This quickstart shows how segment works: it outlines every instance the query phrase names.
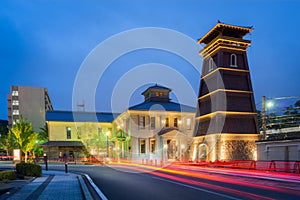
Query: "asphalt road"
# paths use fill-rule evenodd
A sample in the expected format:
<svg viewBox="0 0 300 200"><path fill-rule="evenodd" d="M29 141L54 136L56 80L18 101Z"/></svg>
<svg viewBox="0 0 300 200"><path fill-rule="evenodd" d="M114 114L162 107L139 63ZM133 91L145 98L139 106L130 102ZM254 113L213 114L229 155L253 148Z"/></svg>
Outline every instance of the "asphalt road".
<svg viewBox="0 0 300 200"><path fill-rule="evenodd" d="M109 200L129 199L132 200L148 200L173 199L171 200L182 199L196 200L203 199L286 199L300 199L300 183L289 183L270 180L260 180L262 179L226 175L208 172L197 173L198 176L189 176L188 173L195 174L193 171L186 170L182 173L176 173L158 170L152 170L141 168L130 169L116 166L108 167L109 166L77 165L69 165L69 171L87 173L103 193ZM63 166L48 166L52 170L58 169L63 170Z"/></svg>
<svg viewBox="0 0 300 200"><path fill-rule="evenodd" d="M169 200L186 199L190 200L197 199L207 199L211 200L218 199L257 199L261 200L266 199L282 199L286 200L293 199L300 199L300 175L291 177L294 181L286 181L272 180L258 177L254 178L249 171L249 176L230 173L225 173L218 169L203 169L195 171L192 167L181 168L177 166L160 169L150 169L146 167L118 165L105 166L91 165L72 165L68 165L69 172L78 172L87 174L91 177L93 181L107 198L109 200L118 200L123 199L138 200ZM65 165L61 164L49 164L49 170L65 170ZM0 166L2 168L11 168L11 166Z"/></svg>

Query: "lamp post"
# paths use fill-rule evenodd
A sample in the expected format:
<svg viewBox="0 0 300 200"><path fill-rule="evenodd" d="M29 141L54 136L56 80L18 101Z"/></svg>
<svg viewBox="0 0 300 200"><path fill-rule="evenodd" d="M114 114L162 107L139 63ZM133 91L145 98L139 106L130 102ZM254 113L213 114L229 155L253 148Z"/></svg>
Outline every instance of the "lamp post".
<svg viewBox="0 0 300 200"><path fill-rule="evenodd" d="M108 152L109 154L108 149L109 151L108 144L108 137L110 133L108 130L106 133L106 147L107 159L108 157Z"/></svg>
<svg viewBox="0 0 300 200"><path fill-rule="evenodd" d="M100 153L101 143L100 145L101 141L100 137L101 129L102 128L98 127L98 134L97 138L98 150L97 148L98 154L98 158L100 161Z"/></svg>
<svg viewBox="0 0 300 200"><path fill-rule="evenodd" d="M260 139L264 139L262 140L266 139L266 96L262 96L262 138Z"/></svg>

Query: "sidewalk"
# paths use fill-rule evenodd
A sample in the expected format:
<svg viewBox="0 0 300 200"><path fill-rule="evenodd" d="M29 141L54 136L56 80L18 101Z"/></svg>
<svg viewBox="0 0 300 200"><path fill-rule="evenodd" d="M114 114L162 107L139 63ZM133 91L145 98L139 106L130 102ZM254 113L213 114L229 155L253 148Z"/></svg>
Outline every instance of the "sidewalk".
<svg viewBox="0 0 300 200"><path fill-rule="evenodd" d="M91 198L88 190L81 176L77 174L70 173L66 173L61 171L47 171L43 170L43 176L36 178L32 181L24 186L19 191L8 198L8 199L13 200L46 200L44 199L51 200L58 200L62 199L67 200L78 200L89 199Z"/></svg>

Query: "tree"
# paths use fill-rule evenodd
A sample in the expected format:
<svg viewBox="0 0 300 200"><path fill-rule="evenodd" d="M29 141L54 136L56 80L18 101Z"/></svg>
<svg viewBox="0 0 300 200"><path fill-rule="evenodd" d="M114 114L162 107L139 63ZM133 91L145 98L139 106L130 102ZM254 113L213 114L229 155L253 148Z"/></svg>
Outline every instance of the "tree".
<svg viewBox="0 0 300 200"><path fill-rule="evenodd" d="M293 105L298 108L300 107L300 100L299 100Z"/></svg>
<svg viewBox="0 0 300 200"><path fill-rule="evenodd" d="M12 155L13 151L13 150L16 146L16 141L14 135L9 131L8 130L5 134L1 133L1 137L0 140L1 146L0 144L1 148L2 148L6 151L6 155Z"/></svg>
<svg viewBox="0 0 300 200"><path fill-rule="evenodd" d="M15 136L16 142L18 146L25 155L25 162L27 162L27 157L29 152L30 152L34 149L35 143L38 137L38 134L34 132L31 124L21 117L18 123L17 121L14 126L10 129L10 132Z"/></svg>
<svg viewBox="0 0 300 200"><path fill-rule="evenodd" d="M48 137L49 139L48 134L48 127L46 123L45 126L41 128L40 127L40 131L38 135L38 140L41 141L45 142L48 141Z"/></svg>
<svg viewBox="0 0 300 200"><path fill-rule="evenodd" d="M46 123L44 126L45 127L41 127L39 133L38 132L38 137L34 146L34 154L38 156L42 156L43 154L43 148L40 147L40 144L42 144L48 141L49 137L48 136L48 127Z"/></svg>

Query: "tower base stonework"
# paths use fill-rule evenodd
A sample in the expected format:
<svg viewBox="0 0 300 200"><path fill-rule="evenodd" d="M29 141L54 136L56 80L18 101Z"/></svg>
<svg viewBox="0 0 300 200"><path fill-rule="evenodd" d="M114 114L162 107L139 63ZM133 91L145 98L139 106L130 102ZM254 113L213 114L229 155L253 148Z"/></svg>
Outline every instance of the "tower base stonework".
<svg viewBox="0 0 300 200"><path fill-rule="evenodd" d="M193 152L192 159L193 161L197 160L198 161L214 161L218 160L222 161L235 160L255 160L257 159L255 142L258 138L258 136L253 134L227 134L221 133L223 134L212 134L205 136L201 136L195 137L193 143L192 148Z"/></svg>

